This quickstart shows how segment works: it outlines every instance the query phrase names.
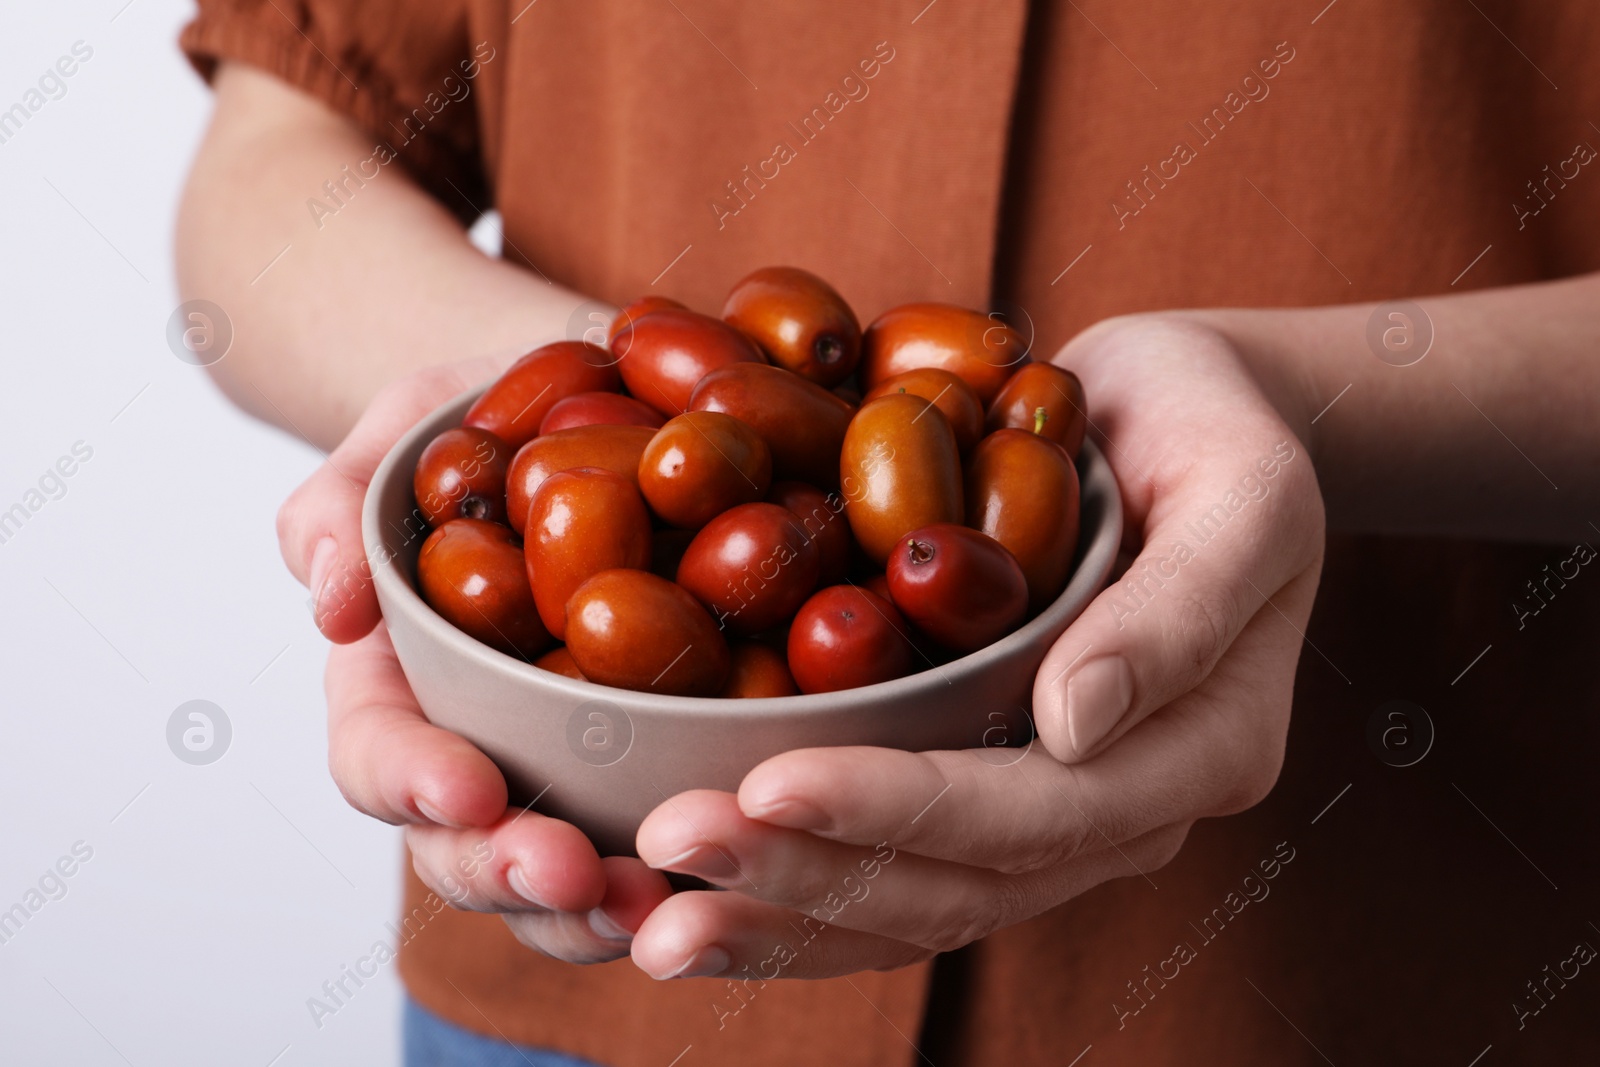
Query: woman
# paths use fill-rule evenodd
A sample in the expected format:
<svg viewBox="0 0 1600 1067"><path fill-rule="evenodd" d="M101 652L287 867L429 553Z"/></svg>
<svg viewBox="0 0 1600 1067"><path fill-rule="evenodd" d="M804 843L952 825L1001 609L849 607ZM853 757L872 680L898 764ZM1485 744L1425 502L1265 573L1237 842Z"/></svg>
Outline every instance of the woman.
<svg viewBox="0 0 1600 1067"><path fill-rule="evenodd" d="M1574 942L1600 943L1578 903L1596 887L1593 859L1563 846L1597 814L1580 778L1594 752L1590 708L1599 687L1587 648L1597 611L1573 543L1599 539L1598 420L1600 179L1589 177L1600 97L1590 60L1600 15L1586 6L1277 4L810 4L304 0L204 0L182 43L217 92L217 109L185 196L178 238L182 287L227 309L237 340L214 374L236 403L333 452L280 513L282 547L329 640L330 767L352 805L405 829L414 867L406 908L427 918L401 949L411 1061L640 1063L1183 1063L1464 1062L1493 1049L1533 1060L1594 1046L1582 985L1558 990L1539 968L1577 966ZM1099 441L1126 495L1131 567L1056 644L1034 684L1039 743L1012 769L965 754L813 749L770 760L738 792L674 797L640 830L639 860L601 859L571 826L506 807L505 783L481 752L425 722L398 670L365 575L357 517L364 483L389 445L422 414L544 340L580 335L622 301L656 290L713 313L734 279L772 262L827 276L866 319L910 299L996 307L1084 380ZM792 917L832 890L828 876L891 848L874 891L765 979ZM476 252L462 225L492 205L502 216L504 259ZM662 869L703 877L732 891L669 894Z"/></svg>

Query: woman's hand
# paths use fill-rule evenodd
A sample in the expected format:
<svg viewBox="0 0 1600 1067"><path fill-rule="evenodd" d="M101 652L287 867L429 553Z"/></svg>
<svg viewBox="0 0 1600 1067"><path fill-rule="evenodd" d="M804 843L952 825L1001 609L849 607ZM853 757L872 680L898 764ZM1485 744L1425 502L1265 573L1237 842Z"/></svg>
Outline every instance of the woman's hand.
<svg viewBox="0 0 1600 1067"><path fill-rule="evenodd" d="M278 523L280 546L288 567L310 590L317 625L334 644L326 669L330 769L344 796L357 809L391 824L404 825L416 872L427 886L459 908L502 913L519 940L541 952L575 962L598 962L627 954L629 934L670 891L663 876L634 859L600 858L586 837L572 825L507 804L507 785L495 765L469 742L428 722L406 682L380 616L361 537L360 512L367 485L382 457L402 434L441 403L504 368L492 361L482 360L425 370L384 388L325 464L282 505Z"/></svg>
<svg viewBox="0 0 1600 1067"><path fill-rule="evenodd" d="M1267 795L1281 766L1295 670L1323 556L1324 515L1294 382L1259 383L1236 350L1217 332L1177 317L1139 317L1100 324L1073 342L1058 359L1081 375L1092 403L1093 433L1122 487L1132 567L1097 598L1049 651L1033 687L1037 738L1028 749L917 753L871 748L823 748L790 752L767 761L746 776L737 795L708 791L684 793L653 811L638 833L638 853L653 867L695 875L734 892L680 892L649 913L631 946L635 962L656 977L752 972L763 977L824 977L907 965L1037 915L1110 878L1146 876L1174 856L1194 820L1241 811Z"/></svg>

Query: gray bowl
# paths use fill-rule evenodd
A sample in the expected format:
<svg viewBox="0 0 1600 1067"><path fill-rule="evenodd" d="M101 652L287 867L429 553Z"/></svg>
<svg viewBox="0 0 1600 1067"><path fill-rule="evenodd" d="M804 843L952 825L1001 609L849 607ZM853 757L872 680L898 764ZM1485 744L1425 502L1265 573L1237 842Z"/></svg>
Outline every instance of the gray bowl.
<svg viewBox="0 0 1600 1067"><path fill-rule="evenodd" d="M1048 649L1106 583L1121 537L1121 501L1110 467L1092 443L1085 443L1079 466L1082 484L1081 534L1076 570L1063 594L1042 613L997 643L959 659L889 682L839 692L779 698L731 700L665 696L617 689L554 674L491 649L460 631L434 612L416 593L415 564L426 530L413 500L412 473L422 449L439 431L456 426L482 389L474 389L442 406L402 437L379 465L363 504L363 536L380 606L402 668L429 720L466 738L490 756L506 775L514 804L535 801L538 812L569 821L587 833L604 855L632 855L636 830L649 811L679 792L697 787L735 791L748 771L775 754L804 747L866 745L917 751L983 748L997 764L1014 762L1031 736L1029 712L1034 676Z"/></svg>

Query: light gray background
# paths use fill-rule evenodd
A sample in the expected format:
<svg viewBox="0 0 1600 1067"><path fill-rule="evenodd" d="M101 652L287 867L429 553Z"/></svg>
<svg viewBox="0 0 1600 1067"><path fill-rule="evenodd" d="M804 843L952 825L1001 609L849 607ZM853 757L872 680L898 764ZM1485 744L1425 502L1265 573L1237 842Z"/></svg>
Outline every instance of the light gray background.
<svg viewBox="0 0 1600 1067"><path fill-rule="evenodd" d="M11 106L80 39L94 55L0 150L0 297L7 382L0 392L0 512L13 505L80 439L94 455L0 551L4 732L0 736L0 912L10 908L79 840L94 854L0 951L0 1063L21 1065L380 1064L397 1060L399 985L391 964L318 1029L305 1002L382 938L398 906L399 834L347 808L327 775L321 673L326 648L277 552L273 524L277 504L320 460L314 449L235 412L199 369L177 360L165 344L165 323L178 302L172 279L171 232L181 182L210 107L206 91L173 44L191 6L180 0L97 0L80 3L7 5L0 41L0 111ZM218 763L191 767L166 747L167 718L190 699L213 700L232 720L232 745Z"/></svg>

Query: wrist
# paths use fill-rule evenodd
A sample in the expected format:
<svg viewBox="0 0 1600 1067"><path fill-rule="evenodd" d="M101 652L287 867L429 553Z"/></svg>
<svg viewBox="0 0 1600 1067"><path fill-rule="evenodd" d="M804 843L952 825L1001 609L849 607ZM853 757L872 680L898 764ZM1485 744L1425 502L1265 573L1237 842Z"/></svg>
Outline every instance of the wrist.
<svg viewBox="0 0 1600 1067"><path fill-rule="evenodd" d="M1285 336L1293 336L1281 323L1268 330L1265 316L1286 316L1291 313L1245 309L1186 309L1135 313L1102 320L1075 336L1059 353L1056 360L1070 366L1088 352L1113 345L1118 346L1154 335L1171 336L1174 331L1191 334L1194 346L1221 345L1232 351L1267 401L1317 464L1319 448L1314 420L1326 402L1310 361L1297 358L1292 347L1283 343Z"/></svg>

